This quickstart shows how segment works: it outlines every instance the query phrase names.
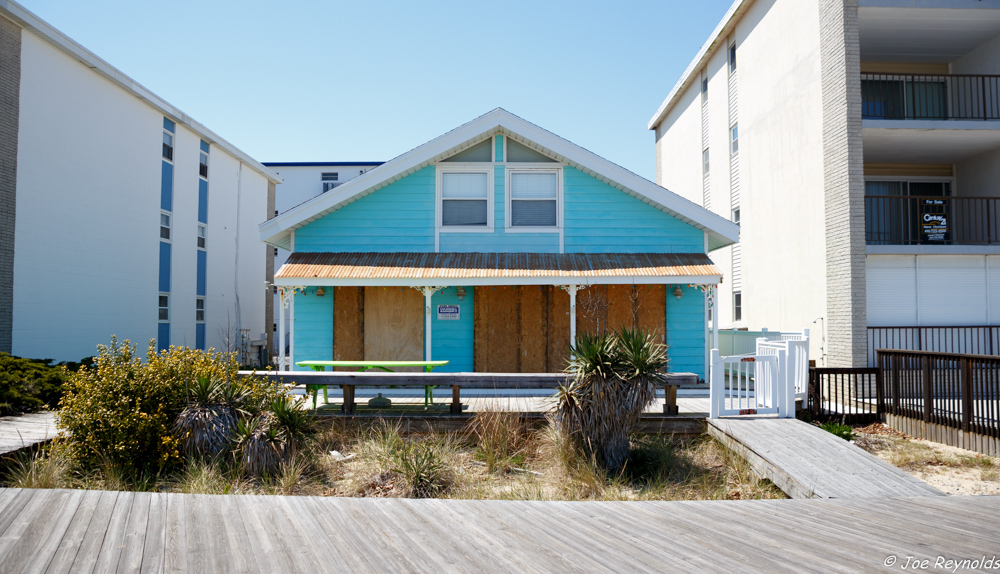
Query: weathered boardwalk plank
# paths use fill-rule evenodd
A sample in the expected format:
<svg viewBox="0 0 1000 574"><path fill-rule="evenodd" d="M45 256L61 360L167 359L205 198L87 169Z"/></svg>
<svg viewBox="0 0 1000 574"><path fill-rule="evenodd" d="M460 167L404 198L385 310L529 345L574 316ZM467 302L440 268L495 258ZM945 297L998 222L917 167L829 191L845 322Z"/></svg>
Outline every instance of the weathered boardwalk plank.
<svg viewBox="0 0 1000 574"><path fill-rule="evenodd" d="M40 412L16 416L0 417L0 455L31 446L38 443L50 440L57 434L54 412Z"/></svg>
<svg viewBox="0 0 1000 574"><path fill-rule="evenodd" d="M902 565L884 566L888 557L936 560L938 556L975 559L1000 553L1000 497L937 497L743 501L633 502L548 502L368 499L204 495L0 489L0 572L80 571L91 572L163 572L168 570L210 572L273 572L284 571L345 572L626 572L894 572Z"/></svg>
<svg viewBox="0 0 1000 574"><path fill-rule="evenodd" d="M770 480L792 498L861 498L943 496L942 492L846 441L812 425L793 419L750 417L746 418L722 418L707 421L709 434L745 458L757 474Z"/></svg>

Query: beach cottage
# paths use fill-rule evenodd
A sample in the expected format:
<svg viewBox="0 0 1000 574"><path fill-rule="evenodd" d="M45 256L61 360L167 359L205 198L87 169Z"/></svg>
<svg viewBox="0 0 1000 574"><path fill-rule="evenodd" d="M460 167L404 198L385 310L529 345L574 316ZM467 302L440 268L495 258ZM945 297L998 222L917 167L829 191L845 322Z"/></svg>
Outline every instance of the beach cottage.
<svg viewBox="0 0 1000 574"><path fill-rule="evenodd" d="M444 372L561 372L577 332L592 332L625 325L646 328L669 346L670 371L706 375L708 329L712 292L723 279L707 253L739 240L739 226L503 109L496 109L261 224L261 240L292 253L274 277L280 298L278 366L284 370L307 360L448 360Z"/></svg>

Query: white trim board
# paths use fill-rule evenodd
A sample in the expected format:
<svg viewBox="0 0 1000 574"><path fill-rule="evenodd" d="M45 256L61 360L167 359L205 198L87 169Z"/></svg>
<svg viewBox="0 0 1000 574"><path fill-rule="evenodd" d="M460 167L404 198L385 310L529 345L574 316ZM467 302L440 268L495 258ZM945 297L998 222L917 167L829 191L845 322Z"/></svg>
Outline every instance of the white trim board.
<svg viewBox="0 0 1000 574"><path fill-rule="evenodd" d="M261 241L288 250L290 232L442 159L496 134L502 134L614 187L709 234L711 250L737 242L739 238L739 227L730 221L595 154L500 108L497 108L388 162L346 182L337 188L297 206L259 225Z"/></svg>
<svg viewBox="0 0 1000 574"><path fill-rule="evenodd" d="M650 285L719 284L722 280L721 275L689 276L625 276L613 275L605 277L534 276L520 277L461 277L399 278L304 278L296 277L276 278L273 283L277 286L298 287L342 287L346 286L365 287L408 287L497 286L550 285L554 286L573 285L587 286L594 285Z"/></svg>

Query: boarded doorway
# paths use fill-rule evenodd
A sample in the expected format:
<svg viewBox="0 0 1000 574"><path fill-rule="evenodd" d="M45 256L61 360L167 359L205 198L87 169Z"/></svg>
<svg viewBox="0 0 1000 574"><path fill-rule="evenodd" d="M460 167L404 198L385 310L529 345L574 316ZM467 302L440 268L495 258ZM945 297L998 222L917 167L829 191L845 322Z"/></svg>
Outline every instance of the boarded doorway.
<svg viewBox="0 0 1000 574"><path fill-rule="evenodd" d="M366 287L364 297L364 360L407 360L420 361L424 359L424 296L414 289L394 287L386 288Z"/></svg>

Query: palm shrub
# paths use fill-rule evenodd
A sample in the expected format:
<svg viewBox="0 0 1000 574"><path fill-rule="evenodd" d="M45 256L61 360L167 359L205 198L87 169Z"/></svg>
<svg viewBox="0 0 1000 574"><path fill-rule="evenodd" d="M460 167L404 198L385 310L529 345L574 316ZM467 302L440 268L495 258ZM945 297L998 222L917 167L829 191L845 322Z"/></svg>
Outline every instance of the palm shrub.
<svg viewBox="0 0 1000 574"><path fill-rule="evenodd" d="M187 457L213 458L220 454L230 445L237 421L242 412L241 403L247 393L246 386L239 380L226 381L206 376L200 376L188 390L188 404L178 416L174 424L174 435L180 439L180 447L183 454Z"/></svg>
<svg viewBox="0 0 1000 574"><path fill-rule="evenodd" d="M668 361L665 345L656 342L652 335L640 329L621 328L610 332L596 335L582 334L578 336L576 346L570 349L571 357L567 371L573 378L568 385L558 388L555 421L560 431L607 471L619 472L629 457L629 437L646 407L655 401L655 386L664 382L664 370Z"/></svg>
<svg viewBox="0 0 1000 574"><path fill-rule="evenodd" d="M248 417L236 423L233 433L236 448L235 452L238 462L249 476L256 477L275 476L282 464L290 462L298 451L312 437L313 423L307 410L302 407L302 402L284 394L273 399L268 410L255 417Z"/></svg>

